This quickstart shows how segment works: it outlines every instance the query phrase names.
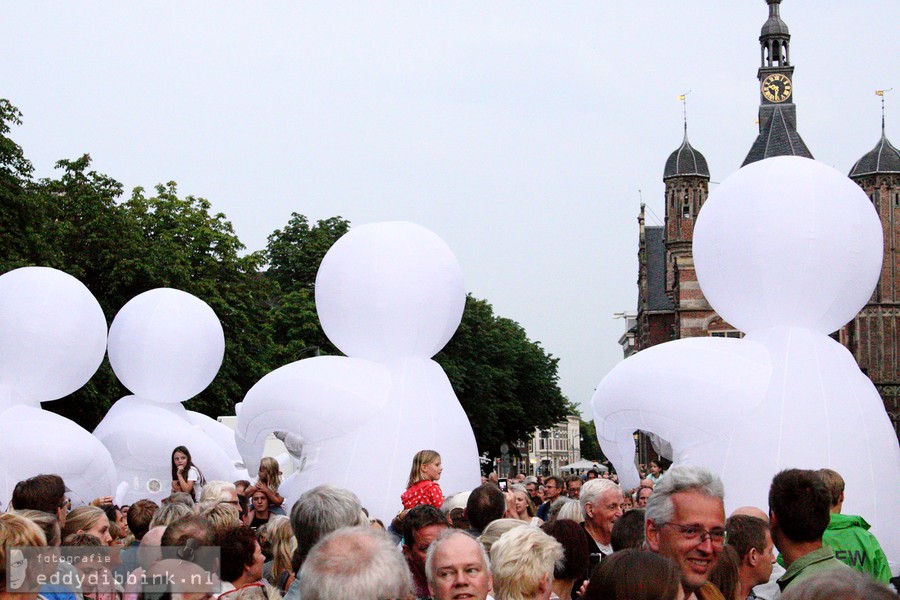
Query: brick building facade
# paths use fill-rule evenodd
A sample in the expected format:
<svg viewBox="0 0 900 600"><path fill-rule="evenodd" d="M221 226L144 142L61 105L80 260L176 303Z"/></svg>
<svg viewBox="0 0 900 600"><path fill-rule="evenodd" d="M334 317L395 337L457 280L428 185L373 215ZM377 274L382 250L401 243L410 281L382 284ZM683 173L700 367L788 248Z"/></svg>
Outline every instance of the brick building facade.
<svg viewBox="0 0 900 600"><path fill-rule="evenodd" d="M854 165L849 175L866 193L873 203L882 223L884 251L881 276L870 300L854 319L840 331L840 341L852 352L860 367L872 380L881 396L900 438L900 411L900 250L897 246L900 242L900 153L885 136L884 116L882 118L882 135L877 145Z"/></svg>
<svg viewBox="0 0 900 600"><path fill-rule="evenodd" d="M663 226L646 226L643 205L639 216L639 246L638 305L633 327L624 338L634 341L628 352L639 351L663 342L687 337L708 336L738 337L743 335L715 313L700 290L693 264L692 247L694 222L707 196L710 177L705 157L689 144L686 123L682 145L671 154L666 163L663 178L665 185L665 222ZM862 187L873 203L882 221L884 237L884 260L880 281L870 301L853 320L836 335L853 354L861 368L872 380L882 397L896 430L900 416L900 247L900 153L887 139L882 120L882 135L878 144L852 167L849 177ZM757 74L760 84L759 133L741 166L775 156L792 155L814 158L798 133L792 81L794 67L790 62L790 36L788 28L780 16L780 0L767 0L769 15L760 34L760 67Z"/></svg>

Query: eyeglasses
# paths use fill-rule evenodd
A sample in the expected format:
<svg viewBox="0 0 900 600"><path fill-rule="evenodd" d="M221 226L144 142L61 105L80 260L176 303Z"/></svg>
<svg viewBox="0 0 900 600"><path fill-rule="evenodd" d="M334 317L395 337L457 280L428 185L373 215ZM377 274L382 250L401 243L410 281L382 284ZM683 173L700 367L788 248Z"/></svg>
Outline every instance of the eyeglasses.
<svg viewBox="0 0 900 600"><path fill-rule="evenodd" d="M719 546L724 545L726 537L726 530L722 528L716 528L710 531L695 525L683 525L675 523L664 523L661 527L668 526L676 528L684 539L694 541L698 543L703 543L706 539L710 539L713 544Z"/></svg>

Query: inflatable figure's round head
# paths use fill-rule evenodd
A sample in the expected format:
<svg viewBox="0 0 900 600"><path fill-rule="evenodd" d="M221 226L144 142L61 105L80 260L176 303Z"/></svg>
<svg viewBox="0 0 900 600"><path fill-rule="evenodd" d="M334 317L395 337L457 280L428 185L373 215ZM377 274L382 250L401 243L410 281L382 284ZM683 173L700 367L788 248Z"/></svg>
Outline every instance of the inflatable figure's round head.
<svg viewBox="0 0 900 600"><path fill-rule="evenodd" d="M82 283L68 274L47 267L25 267L0 275L0 385L8 389L12 396L28 398L32 403L54 400L75 392L91 378L101 364L106 348L106 319L96 299Z"/></svg>
<svg viewBox="0 0 900 600"><path fill-rule="evenodd" d="M158 288L138 295L123 306L114 319L109 332L109 358L111 366L122 384L137 396L159 402L180 402L195 396L208 386L216 375L224 357L224 334L220 323L214 312L205 302L183 291L167 288Z"/></svg>
<svg viewBox="0 0 900 600"><path fill-rule="evenodd" d="M348 356L377 360L403 356L432 357L449 341L459 324L465 304L465 293L462 271L454 255L442 239L426 228L408 222L388 222L355 227L334 244L322 261L316 280L316 302L318 314L327 337Z"/></svg>
<svg viewBox="0 0 900 600"><path fill-rule="evenodd" d="M734 173L710 194L698 217L694 231L693 254L697 276L702 290L714 309L731 324L746 332L780 326L806 327L828 335L847 323L870 298L879 277L883 251L880 221L870 200L858 185L834 169L816 161L797 157L777 157L751 164Z"/></svg>

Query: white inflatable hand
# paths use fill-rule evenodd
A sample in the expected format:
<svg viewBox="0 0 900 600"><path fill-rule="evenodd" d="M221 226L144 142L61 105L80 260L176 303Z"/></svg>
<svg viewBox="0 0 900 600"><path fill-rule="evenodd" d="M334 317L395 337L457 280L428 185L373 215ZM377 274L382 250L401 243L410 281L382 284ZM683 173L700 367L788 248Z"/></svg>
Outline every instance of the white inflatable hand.
<svg viewBox="0 0 900 600"><path fill-rule="evenodd" d="M246 457L245 465L249 473L257 472L267 436L276 431L293 433L303 439L303 458L311 468L330 440L339 439L358 428L384 407L390 387L390 375L384 366L370 361L341 357L322 356L302 360L283 366L268 374L249 390L241 405L235 436L240 453ZM332 454L341 455L339 449Z"/></svg>
<svg viewBox="0 0 900 600"><path fill-rule="evenodd" d="M616 468L625 489L639 485L639 477L634 462L635 443L633 434L637 430L653 432L672 444L674 462L685 462L700 449L721 439L722 432L742 420L760 404L771 369L766 349L758 344L727 338L687 338L652 347L619 364L600 384L592 401L597 432L604 452ZM728 453L716 455L717 463L707 465L720 473L728 459ZM698 403L697 398L711 398L710 402Z"/></svg>

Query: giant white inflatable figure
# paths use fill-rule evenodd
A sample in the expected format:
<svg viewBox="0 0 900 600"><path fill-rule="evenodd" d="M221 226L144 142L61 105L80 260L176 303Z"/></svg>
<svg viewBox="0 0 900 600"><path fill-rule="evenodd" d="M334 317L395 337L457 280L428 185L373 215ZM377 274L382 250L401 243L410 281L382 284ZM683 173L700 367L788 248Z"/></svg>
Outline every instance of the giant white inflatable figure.
<svg viewBox="0 0 900 600"><path fill-rule="evenodd" d="M477 449L471 427L441 367L430 358L447 343L459 325L466 300L461 269L447 245L431 231L412 223L392 222L355 227L328 250L316 279L316 308L326 335L347 357L312 357L288 364L266 375L248 392L238 412L237 442L250 474L256 470L268 433L289 432L290 447L302 445L300 471L283 484L280 492L291 502L302 492L318 484L331 483L354 490L372 515L388 519L401 508L400 496L405 489L414 453L425 448L440 452L444 469L440 483L445 494L474 488L480 483Z"/></svg>
<svg viewBox="0 0 900 600"><path fill-rule="evenodd" d="M114 467L108 451L89 433L68 419L41 409L41 402L56 400L76 391L90 379L102 362L106 347L106 319L99 304L89 290L75 278L58 270L44 267L25 267L8 272L0 277L0 500L8 504L16 482L43 473L61 475L75 504L113 493L116 485Z"/></svg>
<svg viewBox="0 0 900 600"><path fill-rule="evenodd" d="M186 410L182 403L199 393L211 383L223 361L225 343L221 324L212 309L201 300L183 291L167 288L158 288L138 295L123 306L113 321L109 334L109 358L112 368L123 385L134 393L117 401L94 431L94 435L107 447L114 460L120 486L116 501L129 504L140 498L160 499L171 493L171 454L176 446L187 446L193 461L208 480L233 481L238 476L234 463L240 460L229 429L202 414Z"/></svg>
<svg viewBox="0 0 900 600"><path fill-rule="evenodd" d="M847 350L828 335L853 318L871 296L879 276L882 257L881 225L870 200L855 183L831 168L806 158L781 157L750 164L729 177L710 195L699 215L694 232L694 261L701 288L712 306L724 319L748 334L742 339L698 338L677 340L649 348L623 361L601 382L591 403L601 447L616 467L625 488L637 485L632 432L639 429L654 432L672 444L674 463L705 465L723 477L729 510L741 505L765 507L771 478L783 468L831 468L846 480L845 512L865 516L892 562L900 559L900 448L878 393Z"/></svg>

